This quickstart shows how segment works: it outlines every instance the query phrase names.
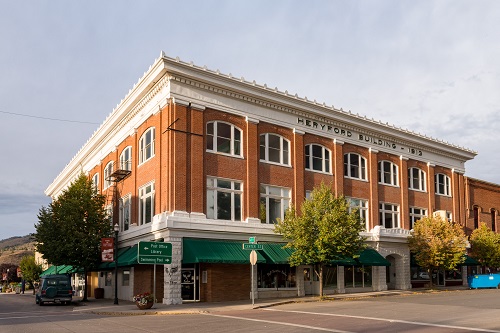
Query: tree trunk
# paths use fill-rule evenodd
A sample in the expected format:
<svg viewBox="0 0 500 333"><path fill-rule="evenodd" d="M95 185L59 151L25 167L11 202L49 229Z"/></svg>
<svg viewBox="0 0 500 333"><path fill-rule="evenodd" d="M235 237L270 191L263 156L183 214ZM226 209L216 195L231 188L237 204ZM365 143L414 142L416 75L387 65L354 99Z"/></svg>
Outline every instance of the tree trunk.
<svg viewBox="0 0 500 333"><path fill-rule="evenodd" d="M85 280L84 284L83 297L82 301L86 302L87 300L88 302L87 291L87 271L88 270L84 269L84 274Z"/></svg>
<svg viewBox="0 0 500 333"><path fill-rule="evenodd" d="M323 296L323 264L320 264L319 271L319 290L320 298L324 297Z"/></svg>

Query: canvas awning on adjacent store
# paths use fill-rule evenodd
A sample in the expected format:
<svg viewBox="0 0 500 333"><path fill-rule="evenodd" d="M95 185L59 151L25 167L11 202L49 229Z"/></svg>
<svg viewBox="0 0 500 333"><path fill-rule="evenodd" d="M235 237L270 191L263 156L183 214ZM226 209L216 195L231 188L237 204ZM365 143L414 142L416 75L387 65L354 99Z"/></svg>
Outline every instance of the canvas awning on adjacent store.
<svg viewBox="0 0 500 333"><path fill-rule="evenodd" d="M358 265L369 266L391 266L390 262L381 255L374 249L370 248L365 248L361 253L359 257L355 259L358 263Z"/></svg>
<svg viewBox="0 0 500 333"><path fill-rule="evenodd" d="M250 251L242 249L242 242L226 241L199 239L191 239L183 238L183 264L204 263L244 264L249 264L249 259ZM265 263L266 259L257 250L257 263Z"/></svg>
<svg viewBox="0 0 500 333"><path fill-rule="evenodd" d="M52 266L51 266L40 274L41 277L46 275L59 274L69 274L81 271L79 269L74 267L75 266L67 265L54 265Z"/></svg>

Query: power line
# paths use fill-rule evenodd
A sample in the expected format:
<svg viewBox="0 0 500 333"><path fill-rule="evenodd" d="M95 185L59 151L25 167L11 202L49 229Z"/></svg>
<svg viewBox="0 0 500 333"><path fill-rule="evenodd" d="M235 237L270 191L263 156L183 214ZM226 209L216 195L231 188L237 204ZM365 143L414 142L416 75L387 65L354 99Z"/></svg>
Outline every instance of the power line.
<svg viewBox="0 0 500 333"><path fill-rule="evenodd" d="M26 117L33 118L48 120L54 121L69 122L77 123L88 124L99 125L99 123L83 121L71 120L55 118L44 117L31 115L17 113L2 111L0 111L0 113Z"/></svg>

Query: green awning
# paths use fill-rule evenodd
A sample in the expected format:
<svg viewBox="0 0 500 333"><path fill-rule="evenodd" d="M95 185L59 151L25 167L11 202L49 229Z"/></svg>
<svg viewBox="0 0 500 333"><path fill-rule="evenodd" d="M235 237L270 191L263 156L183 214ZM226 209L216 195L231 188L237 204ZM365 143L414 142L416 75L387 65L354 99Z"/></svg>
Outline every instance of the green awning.
<svg viewBox="0 0 500 333"><path fill-rule="evenodd" d="M357 266L358 264L358 262L352 258L344 257L344 258L336 260L333 260L329 263L333 266L335 265L342 266Z"/></svg>
<svg viewBox="0 0 500 333"><path fill-rule="evenodd" d="M359 264L359 265L370 266L391 266L390 262L381 255L374 249L370 248L367 248L362 251L360 255L356 260Z"/></svg>
<svg viewBox="0 0 500 333"><path fill-rule="evenodd" d="M263 250L259 251L265 257L268 264L288 264L288 259L293 252L293 249L283 247L287 244L273 243L262 243L263 247Z"/></svg>
<svg viewBox="0 0 500 333"><path fill-rule="evenodd" d="M123 267L130 266L138 264L137 259L138 254L137 245L130 247L120 248L117 253L118 259L118 266ZM112 262L103 262L98 266L98 270L105 270L112 269L116 266L114 261Z"/></svg>
<svg viewBox="0 0 500 333"><path fill-rule="evenodd" d="M460 266L479 266L482 264L475 259L467 255L466 254L465 262L459 265Z"/></svg>
<svg viewBox="0 0 500 333"><path fill-rule="evenodd" d="M249 264L250 251L241 249L243 242L226 241L199 239L193 239L183 238L183 264L202 263L214 263L237 264ZM257 250L257 263L265 263L266 259Z"/></svg>
<svg viewBox="0 0 500 333"><path fill-rule="evenodd" d="M42 276L56 274L70 274L78 271L78 269L75 269L73 266L69 265L54 265L52 266L51 266L46 270L39 275Z"/></svg>

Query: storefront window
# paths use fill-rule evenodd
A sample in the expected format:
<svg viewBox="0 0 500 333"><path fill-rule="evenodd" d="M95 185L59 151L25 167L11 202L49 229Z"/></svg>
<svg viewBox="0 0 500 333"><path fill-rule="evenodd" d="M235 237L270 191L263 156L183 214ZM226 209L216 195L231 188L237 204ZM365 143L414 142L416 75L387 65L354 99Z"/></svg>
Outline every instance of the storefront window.
<svg viewBox="0 0 500 333"><path fill-rule="evenodd" d="M355 288L372 287L372 266L344 266L344 279L346 288Z"/></svg>
<svg viewBox="0 0 500 333"><path fill-rule="evenodd" d="M337 287L337 266L325 266L323 269L324 288L327 289L336 289Z"/></svg>
<svg viewBox="0 0 500 333"><path fill-rule="evenodd" d="M272 265L264 264L262 265L258 265L258 288L270 288L274 289L287 288L296 288L296 282L295 267L291 267L288 265Z"/></svg>

